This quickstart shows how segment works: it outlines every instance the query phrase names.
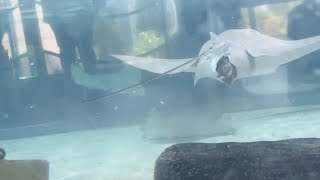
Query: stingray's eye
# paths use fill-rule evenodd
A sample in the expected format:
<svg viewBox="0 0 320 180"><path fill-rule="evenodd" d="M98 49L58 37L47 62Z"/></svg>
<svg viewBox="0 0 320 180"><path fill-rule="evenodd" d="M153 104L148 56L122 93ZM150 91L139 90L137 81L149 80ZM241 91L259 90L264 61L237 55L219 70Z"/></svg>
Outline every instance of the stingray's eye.
<svg viewBox="0 0 320 180"><path fill-rule="evenodd" d="M209 46L210 51L212 48L213 50L213 47L217 44L214 42L212 42Z"/></svg>

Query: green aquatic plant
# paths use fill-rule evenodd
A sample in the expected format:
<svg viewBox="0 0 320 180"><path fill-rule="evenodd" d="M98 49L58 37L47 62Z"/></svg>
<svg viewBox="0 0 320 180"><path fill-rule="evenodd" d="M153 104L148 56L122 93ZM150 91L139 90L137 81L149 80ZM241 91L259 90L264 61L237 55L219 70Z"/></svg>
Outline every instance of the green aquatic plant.
<svg viewBox="0 0 320 180"><path fill-rule="evenodd" d="M163 45L165 41L163 36L162 36L158 33L156 31L152 31L151 30L147 31L141 32L137 34L136 40L133 46L133 55L139 55L144 54Z"/></svg>
<svg viewBox="0 0 320 180"><path fill-rule="evenodd" d="M260 31L261 32L274 36L279 37L286 37L287 33L288 15L295 7L301 3L302 2L296 1L292 1L294 2L284 3L280 3L268 5L258 6L254 8L255 17L256 21L256 29ZM241 27L244 28L252 28L254 27L250 27L250 20L248 10L247 8L243 8L242 11L243 19L242 17Z"/></svg>
<svg viewBox="0 0 320 180"><path fill-rule="evenodd" d="M291 2L289 3L280 3L272 5L268 5L266 10L262 8L257 8L256 12L257 24L258 30L262 32L267 33L270 35L278 37L286 37L287 33L288 15L293 9L295 7L300 3L298 2Z"/></svg>

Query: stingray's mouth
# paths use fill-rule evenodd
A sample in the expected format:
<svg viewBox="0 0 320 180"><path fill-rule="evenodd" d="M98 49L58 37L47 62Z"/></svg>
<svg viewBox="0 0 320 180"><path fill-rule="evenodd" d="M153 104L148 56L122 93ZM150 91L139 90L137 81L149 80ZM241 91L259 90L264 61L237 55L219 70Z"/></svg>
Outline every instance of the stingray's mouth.
<svg viewBox="0 0 320 180"><path fill-rule="evenodd" d="M229 57L227 56L222 56L217 63L216 68L217 76L217 80L218 80L228 85L232 85L232 84L237 76L237 70L235 66L229 61Z"/></svg>

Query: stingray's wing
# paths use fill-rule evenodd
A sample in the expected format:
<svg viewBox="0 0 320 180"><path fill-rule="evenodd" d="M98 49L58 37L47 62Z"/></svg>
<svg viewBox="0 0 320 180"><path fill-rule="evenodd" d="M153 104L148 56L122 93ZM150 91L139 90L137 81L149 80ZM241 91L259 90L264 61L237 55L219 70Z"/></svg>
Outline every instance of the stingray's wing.
<svg viewBox="0 0 320 180"><path fill-rule="evenodd" d="M293 59L296 59L319 49L320 47L320 36L316 36L304 39L298 40L284 40L269 36L252 29L236 29L232 30L229 30L222 33L218 36L219 40L226 41L230 41L234 43L238 44L245 48L253 57L268 56L277 56L285 54L287 58L285 59L278 59L283 63L289 62Z"/></svg>
<svg viewBox="0 0 320 180"><path fill-rule="evenodd" d="M266 70L266 72L273 72L281 65L295 60L313 52L320 49L320 36L316 36L316 37L295 41L291 41L293 42L288 41L287 46L283 47L281 47L277 50L276 48L265 49L265 50L261 49L259 52L260 54L254 56L254 58L257 68L260 67ZM268 66L268 69L263 68ZM249 54L253 54L255 53L251 53Z"/></svg>
<svg viewBox="0 0 320 180"><path fill-rule="evenodd" d="M79 85L83 86L89 89L98 90L103 90L111 92L114 92L120 90L133 84L138 84L141 80L140 73L134 69L129 67L130 66L123 67L120 71L120 72L100 74L90 75L84 72L83 68L82 68L77 64L73 64L71 67L72 77L74 82ZM122 91L119 93L140 95L144 94L144 89L142 86L138 86L132 91Z"/></svg>
<svg viewBox="0 0 320 180"><path fill-rule="evenodd" d="M162 74L167 72L175 68L192 60L194 58L180 59L161 59L146 57L127 56L125 55L111 55L114 57L131 66L151 72L159 74ZM193 62L182 67L172 71L167 74L173 74L183 72L193 72L193 70L191 67L193 64Z"/></svg>
<svg viewBox="0 0 320 180"><path fill-rule="evenodd" d="M255 74L262 74L274 72L278 66L295 60L308 54L320 49L320 36L316 36L300 40L290 41L292 40L284 40L276 38L262 34L257 31L250 29L242 29L240 30L230 30L223 33L219 35L220 40L225 41L230 41L234 43L238 44L245 48L248 52L253 58L253 62L255 66Z"/></svg>

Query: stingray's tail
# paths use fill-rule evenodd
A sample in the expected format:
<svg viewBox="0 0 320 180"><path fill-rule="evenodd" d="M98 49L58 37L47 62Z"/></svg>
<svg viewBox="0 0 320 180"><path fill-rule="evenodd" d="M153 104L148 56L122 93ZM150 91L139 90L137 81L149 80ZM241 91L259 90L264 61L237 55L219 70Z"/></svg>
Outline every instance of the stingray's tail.
<svg viewBox="0 0 320 180"><path fill-rule="evenodd" d="M191 59L189 59L181 64L176 66L176 67L170 69L154 77L140 82L127 87L111 93L107 95L99 97L92 99L82 101L85 102L89 102L98 100L110 97L118 94L128 90L136 87L139 86L146 84L162 77L166 75L171 73L172 72L176 71L186 66L190 66L196 62L198 61L198 59L202 56L199 56ZM154 68L156 68L155 66Z"/></svg>

